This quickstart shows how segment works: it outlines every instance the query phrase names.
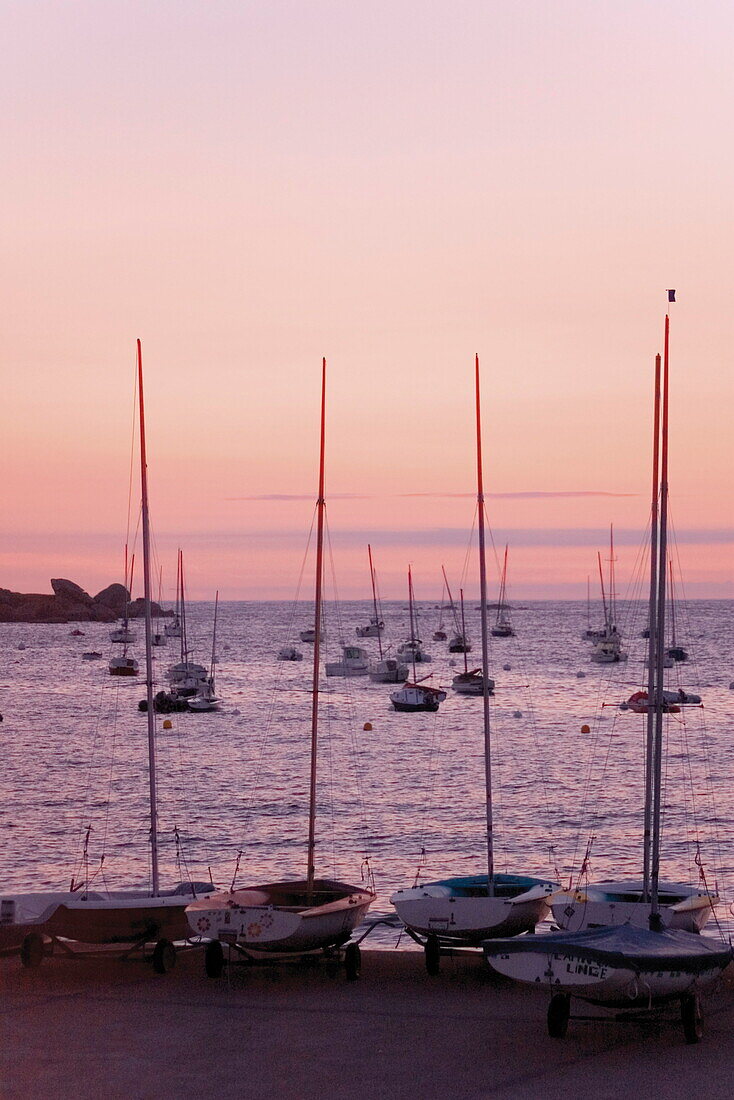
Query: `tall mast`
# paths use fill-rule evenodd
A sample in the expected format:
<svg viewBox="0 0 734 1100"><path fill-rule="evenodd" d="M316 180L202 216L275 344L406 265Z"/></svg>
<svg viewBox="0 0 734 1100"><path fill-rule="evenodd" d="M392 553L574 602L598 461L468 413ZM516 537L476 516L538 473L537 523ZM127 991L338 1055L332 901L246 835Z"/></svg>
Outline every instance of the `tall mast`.
<svg viewBox="0 0 734 1100"><path fill-rule="evenodd" d="M587 628L591 630L591 622L590 599L590 577L591 576L587 575Z"/></svg>
<svg viewBox="0 0 734 1100"><path fill-rule="evenodd" d="M507 568L508 544L506 544L504 554L504 559L501 577L496 621L499 624L503 617L506 598L506 576Z"/></svg>
<svg viewBox="0 0 734 1100"><path fill-rule="evenodd" d="M378 613L378 609L376 591L375 575L370 544L368 544L368 554L372 589L374 616L374 620L377 627L378 647L380 660L383 660L383 654L381 640L380 617Z"/></svg>
<svg viewBox="0 0 734 1100"><path fill-rule="evenodd" d="M442 571L447 592L450 604L451 611L454 624L454 627L458 634L458 624L455 605L453 599L451 591L444 566L442 564Z"/></svg>
<svg viewBox="0 0 734 1100"><path fill-rule="evenodd" d="M213 629L212 644L212 651L210 671L210 677L212 688L214 688L216 651L216 634L217 626L218 604L218 589L215 595L215 603Z"/></svg>
<svg viewBox="0 0 734 1100"><path fill-rule="evenodd" d="M416 634L414 620L414 599L411 568L409 565L408 570L409 611L411 646L411 654L413 674L413 681L416 682L416 673L415 650Z"/></svg>
<svg viewBox="0 0 734 1100"><path fill-rule="evenodd" d="M664 656L667 542L668 486L668 397L669 375L669 314L665 314L665 323L663 367L660 502L658 569L657 616L655 662L655 693L654 698L655 722L653 756L651 886L651 925L656 925L659 921L658 891L662 797L663 700L664 679L663 662Z"/></svg>
<svg viewBox="0 0 734 1100"><path fill-rule="evenodd" d="M605 633L609 634L610 620L608 611L604 585L603 570L600 552L597 552L600 581L601 591L603 604L605 628Z"/></svg>
<svg viewBox="0 0 734 1100"><path fill-rule="evenodd" d="M479 544L481 641L482 647L483 713L485 769L486 824L487 844L487 876L488 895L493 897L495 892L494 875L494 850L491 771L491 751L489 697L489 667L488 644L485 523L482 457L479 357L477 353L475 360L476 445L477 463L478 540Z"/></svg>
<svg viewBox="0 0 734 1100"><path fill-rule="evenodd" d="M659 522L658 502L659 494L660 397L661 356L657 354L655 361L655 378L651 518L650 585L648 627L648 665L646 729L645 796L643 844L643 901L649 901L651 844L652 803L655 715L654 707L657 624L657 582Z"/></svg>
<svg viewBox="0 0 734 1100"><path fill-rule="evenodd" d="M325 432L325 405L326 359L322 358L322 369L319 478L317 504L317 542L314 623L314 649L312 695L311 744L308 841L307 858L307 897L311 897L314 888L315 866L316 779L317 773L318 721L320 650L322 606L324 514L325 510L324 487Z"/></svg>
<svg viewBox="0 0 734 1100"><path fill-rule="evenodd" d="M671 647L676 648L676 632L675 609L674 584L673 577L673 562L672 557L669 560L669 575L670 597L671 623Z"/></svg>
<svg viewBox="0 0 734 1100"><path fill-rule="evenodd" d="M613 528L613 524L610 524L610 551L609 574L610 587L609 596L610 622L614 630L616 624L615 605L615 590L614 551Z"/></svg>
<svg viewBox="0 0 734 1100"><path fill-rule="evenodd" d="M150 537L144 402L141 341L137 339L137 362L140 429L140 449L142 516L143 564L144 590L146 677L148 742L151 859L153 897L159 894L156 776L155 741L155 714L153 684L151 590Z"/></svg>
<svg viewBox="0 0 734 1100"><path fill-rule="evenodd" d="M467 647L467 643L465 623L464 598L463 587L460 591L460 600L461 616L463 647L464 669L466 675L468 672Z"/></svg>

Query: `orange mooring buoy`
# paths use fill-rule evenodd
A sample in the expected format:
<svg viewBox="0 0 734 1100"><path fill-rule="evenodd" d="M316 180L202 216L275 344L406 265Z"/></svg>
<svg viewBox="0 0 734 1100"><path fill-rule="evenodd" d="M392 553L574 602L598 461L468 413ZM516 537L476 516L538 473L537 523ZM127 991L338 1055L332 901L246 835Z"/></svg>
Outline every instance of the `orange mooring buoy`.
<svg viewBox="0 0 734 1100"><path fill-rule="evenodd" d="M589 734L590 732L590 727L588 724L584 724L581 726L581 730L582 734Z"/></svg>

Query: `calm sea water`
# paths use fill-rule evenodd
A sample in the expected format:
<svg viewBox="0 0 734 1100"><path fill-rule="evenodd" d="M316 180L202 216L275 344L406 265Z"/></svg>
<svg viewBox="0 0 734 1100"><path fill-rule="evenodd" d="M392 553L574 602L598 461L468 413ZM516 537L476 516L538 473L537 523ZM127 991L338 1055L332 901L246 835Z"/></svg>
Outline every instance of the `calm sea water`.
<svg viewBox="0 0 734 1100"><path fill-rule="evenodd" d="M619 619L631 653L627 664L595 667L580 634L587 624L586 604L537 602L515 610L516 638L491 641L491 665L498 688L491 704L497 868L567 878L577 870L591 835L590 877L639 874L645 721L615 706L644 684L644 605L628 604ZM3 665L1 677L0 866L4 890L64 889L82 864L85 835L89 875L99 886L144 885L149 880L147 718L137 710L144 683L108 676L109 626L81 623L84 637L72 637L70 625L0 624ZM170 884L190 875L230 885L239 855L239 884L304 875L311 703L311 647L298 641L298 632L311 624L308 604L232 603L219 605L217 678L224 705L220 713L171 715L171 731L156 718L162 880ZM318 872L359 883L369 861L379 896L371 915L390 912L389 894L412 883L420 864L422 879L481 871L486 867L481 700L450 695L437 714L397 714L388 701L393 686L323 677L320 714ZM734 878L734 788L730 780L734 722L734 603L693 602L678 611L678 642L691 652L691 660L669 671L670 685L702 693L704 706L667 719L663 875L697 882L697 841L708 882L722 891L725 926ZM355 627L368 621L371 605L367 602L327 607L326 660L338 658L340 637L377 653L377 639L356 640ZM419 630L432 655L433 683L446 686L464 658L447 654L446 642L430 642L440 611L423 603ZM188 609L193 658L209 664L213 605L200 603ZM408 636L407 607L385 603L386 645ZM479 615L474 603L466 612L474 646L469 667L479 663ZM157 680L177 657L177 640L155 652ZM277 662L280 645L294 643L305 653L302 663ZM371 943L395 944L397 932L381 928ZM104 655L98 662L82 661L82 651L97 649ZM134 651L143 665L142 622Z"/></svg>

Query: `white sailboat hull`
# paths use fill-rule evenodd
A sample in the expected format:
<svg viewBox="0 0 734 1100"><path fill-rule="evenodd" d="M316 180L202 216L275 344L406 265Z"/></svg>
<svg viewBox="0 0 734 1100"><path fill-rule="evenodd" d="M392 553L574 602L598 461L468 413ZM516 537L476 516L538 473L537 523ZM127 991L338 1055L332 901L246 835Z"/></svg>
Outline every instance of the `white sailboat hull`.
<svg viewBox="0 0 734 1100"><path fill-rule="evenodd" d="M164 938L174 941L189 938L191 934L185 913L186 907L197 899L197 895L191 892L153 896L141 891L95 892L54 892L7 896L0 899L4 919L0 931L0 946L18 930L20 941L27 932L34 931L85 944L102 944L151 942Z"/></svg>
<svg viewBox="0 0 734 1100"><path fill-rule="evenodd" d="M619 925L631 925L638 928L649 928L650 904L639 901L611 900L595 897L592 886L587 892L575 891L553 895L551 906L554 922L564 931L574 932L589 928ZM698 894L694 891L684 897L687 888L682 887L666 902L665 891L661 890L660 915L663 927L694 933L701 931L711 916L717 899L705 894Z"/></svg>
<svg viewBox="0 0 734 1100"><path fill-rule="evenodd" d="M545 987L552 993L566 993L598 1005L633 1008L648 1006L651 1002L660 1002L689 993L704 991L721 976L721 966L716 966L695 975L678 970L664 968L638 972L632 966L604 964L592 961L569 950L544 956L536 953L518 953L493 955L488 961L493 969L504 976L525 984Z"/></svg>
<svg viewBox="0 0 734 1100"><path fill-rule="evenodd" d="M304 882L287 882L220 893L194 902L186 911L192 934L235 944L252 954L299 953L322 949L346 942L352 931L362 920L374 898L372 892L345 884L317 881L311 904L306 901Z"/></svg>
<svg viewBox="0 0 734 1100"><path fill-rule="evenodd" d="M551 886L535 886L512 897L492 896L457 897L440 884L427 884L426 886L397 891L390 899L403 923L418 934L426 936L434 933L442 941L477 945L485 938L513 936L530 931L548 914Z"/></svg>

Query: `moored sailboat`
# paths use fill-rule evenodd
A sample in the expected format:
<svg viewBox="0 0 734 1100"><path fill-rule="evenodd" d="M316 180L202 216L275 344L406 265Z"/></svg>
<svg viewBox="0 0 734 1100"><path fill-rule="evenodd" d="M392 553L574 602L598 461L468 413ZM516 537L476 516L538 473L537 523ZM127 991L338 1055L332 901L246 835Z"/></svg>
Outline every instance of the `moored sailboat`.
<svg viewBox="0 0 734 1100"><path fill-rule="evenodd" d="M409 565L408 572L409 612L410 626L410 640L399 647L398 654L412 661L413 681L404 683L402 688L390 694L390 699L394 709L403 713L426 712L438 712L440 703L446 700L446 692L417 679L416 663L420 658L420 641L416 636L412 572ZM426 655L422 660L429 660Z"/></svg>

